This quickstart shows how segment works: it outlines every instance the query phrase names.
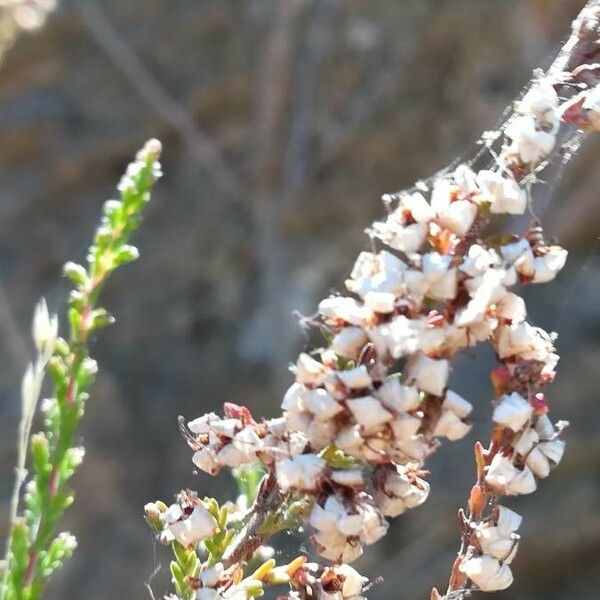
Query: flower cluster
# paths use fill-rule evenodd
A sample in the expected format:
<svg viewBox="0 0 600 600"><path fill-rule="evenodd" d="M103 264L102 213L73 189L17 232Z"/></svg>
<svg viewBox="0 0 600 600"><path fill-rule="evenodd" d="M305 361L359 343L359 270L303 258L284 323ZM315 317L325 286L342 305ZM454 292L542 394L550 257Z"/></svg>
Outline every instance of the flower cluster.
<svg viewBox="0 0 600 600"><path fill-rule="evenodd" d="M453 172L439 177L416 192L384 198L390 210L385 221L375 223L369 232L385 246L379 251L361 252L345 284L351 295L330 297L320 302L318 318L329 344L311 353L301 353L294 367L295 381L282 398L283 417L257 423L246 408L226 404L224 419L212 412L188 423L187 439L195 451L193 461L200 469L215 475L221 467L235 467L259 460L274 472L279 488L285 492L309 494L315 503L308 522L316 529L313 538L318 554L333 561L350 562L362 554L363 545L377 541L387 531L384 516L396 516L426 500L429 488L418 470L443 439L458 440L470 431L472 405L448 386L452 358L458 351L484 341L492 344L510 380L525 365L536 365L536 385L552 380L557 359L550 336L526 322L525 302L511 289L520 284L550 282L565 264L566 250L546 244L540 231L529 231L522 237L513 236L496 245L477 234L492 213L523 214L528 196L511 170L500 167L476 171L463 164ZM546 155L552 147L544 136L555 135L556 101L547 84L539 81L521 101L507 135L506 157L521 153L521 163L531 162L531 144L538 143ZM546 437L520 453L508 447L495 455L486 475L486 482L506 494L535 490L535 475L542 476L544 457L548 466L557 461L554 447L545 454ZM509 420L513 437L529 422L535 431L530 400L509 393L499 401L494 413L497 424ZM352 463L344 469L336 468L327 459L332 448ZM540 134L528 145L514 131L530 125ZM525 419L515 428L516 416L508 413L522 411ZM404 360L403 373L393 373L397 360Z"/></svg>
<svg viewBox="0 0 600 600"><path fill-rule="evenodd" d="M578 102L560 100L557 90L566 80L554 74L538 77L518 102L504 128L481 140L486 147L475 161L444 172L406 192L383 196L387 215L368 229L372 250L360 253L345 283L346 293L325 298L309 322L319 328L326 341L321 348L301 353L292 369L295 379L283 397L280 416L257 422L246 408L227 404L223 418L211 412L181 428L194 453L193 462L202 470L214 475L222 468L258 464L267 472L227 551L221 552L213 538L223 534L217 513L178 505L162 511L160 536L175 545L200 542L211 553L198 578L192 569L185 597L212 600L242 593L248 598L270 577L290 584L289 598L360 599L365 587L363 578L347 565L361 556L364 546L380 540L388 529L387 517L396 517L423 503L430 493L423 466L445 439L458 440L470 432L472 404L448 386L454 355L481 342L491 345L501 365L490 372L494 391L492 436L488 448L476 443L477 481L472 490L467 513L462 511L463 543L453 569L448 593L475 588L487 591L507 588L513 580L510 564L517 551L521 517L498 502L502 496L531 493L561 460L565 444L559 437L565 423L552 424L541 387L554 380L558 357L554 348L554 336L530 324L519 286L552 282L564 266L568 252L546 241L537 222L521 235L486 235L486 228L494 215L524 215L529 203L529 188L538 170L551 159L564 121L590 130L599 111L598 93L588 89ZM248 578L234 575L273 532L285 529L289 519L280 508L300 502L292 514L310 524L314 550L334 565L323 568L300 557L285 567L262 567ZM177 558L183 572L188 558ZM489 161L481 168L481 155L489 155ZM173 576L180 589L186 579ZM583 36L574 43L592 44Z"/></svg>
<svg viewBox="0 0 600 600"><path fill-rule="evenodd" d="M492 591L505 589L510 586L513 580L513 576L509 565L512 561L516 553L520 538L516 531L521 526L522 516L499 504L491 517L475 526L473 533L474 545L470 546L465 560L460 567L461 571L466 575L483 591Z"/></svg>
<svg viewBox="0 0 600 600"><path fill-rule="evenodd" d="M294 571L289 579L294 590L288 594L289 600L301 600L302 598L313 597L317 600L363 600L362 593L367 584L368 580L347 564L336 565L323 568L315 563L304 562L301 567Z"/></svg>

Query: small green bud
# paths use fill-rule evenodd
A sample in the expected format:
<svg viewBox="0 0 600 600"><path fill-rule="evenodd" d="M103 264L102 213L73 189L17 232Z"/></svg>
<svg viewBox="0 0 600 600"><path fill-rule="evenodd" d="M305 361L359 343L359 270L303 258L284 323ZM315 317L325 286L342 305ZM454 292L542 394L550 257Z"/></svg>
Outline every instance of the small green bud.
<svg viewBox="0 0 600 600"><path fill-rule="evenodd" d="M82 311L87 301L87 296L82 292L78 290L72 290L69 294L69 298L68 300L70 308L77 310L78 312Z"/></svg>
<svg viewBox="0 0 600 600"><path fill-rule="evenodd" d="M42 433L38 433L31 436L31 447L33 467L38 475L46 477L51 469L49 462L49 446L47 437Z"/></svg>
<svg viewBox="0 0 600 600"><path fill-rule="evenodd" d="M92 316L92 324L91 326L93 330L103 328L114 323L115 319L105 308L100 308L93 311Z"/></svg>
<svg viewBox="0 0 600 600"><path fill-rule="evenodd" d="M114 263L115 267L131 262L135 261L139 257L139 253L136 247L131 245L124 245L119 248L115 254L114 259Z"/></svg>
<svg viewBox="0 0 600 600"><path fill-rule="evenodd" d="M88 275L85 268L81 265L73 262L67 262L63 268L63 272L64 276L71 280L74 285L80 288L84 288L88 282Z"/></svg>
<svg viewBox="0 0 600 600"><path fill-rule="evenodd" d="M112 199L105 202L103 209L104 214L108 222L111 226L114 229L118 224L121 219L122 213L122 201Z"/></svg>
<svg viewBox="0 0 600 600"><path fill-rule="evenodd" d="M144 507L145 519L149 526L153 529L155 533L160 533L163 529L162 513L165 512L161 510L158 502L153 502L151 503L147 503Z"/></svg>
<svg viewBox="0 0 600 600"><path fill-rule="evenodd" d="M56 341L54 349L54 353L59 356L65 358L70 354L70 348L68 342L63 338L58 337Z"/></svg>

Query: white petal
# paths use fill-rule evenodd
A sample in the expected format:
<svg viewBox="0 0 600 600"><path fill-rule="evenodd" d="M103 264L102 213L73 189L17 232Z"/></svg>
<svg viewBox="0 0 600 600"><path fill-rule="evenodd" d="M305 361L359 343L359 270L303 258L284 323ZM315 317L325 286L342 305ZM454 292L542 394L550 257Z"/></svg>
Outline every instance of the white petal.
<svg viewBox="0 0 600 600"><path fill-rule="evenodd" d="M533 412L533 409L529 402L517 393L513 392L512 394L502 396L499 403L495 409L493 415L494 422L510 428L514 431L521 429L529 420Z"/></svg>
<svg viewBox="0 0 600 600"><path fill-rule="evenodd" d="M304 385L294 382L286 392L281 405L282 410L289 410L293 408L303 410L304 408L303 400L306 394L307 389Z"/></svg>
<svg viewBox="0 0 600 600"><path fill-rule="evenodd" d="M430 358L424 354L420 354L416 361L412 370L412 375L415 379L417 386L422 390L437 396L442 396L447 383L449 372L449 362L444 359L439 360Z"/></svg>
<svg viewBox="0 0 600 600"><path fill-rule="evenodd" d="M327 419L332 417L342 411L343 407L325 390L320 388L309 391L306 395L304 402L306 409L321 419Z"/></svg>
<svg viewBox="0 0 600 600"><path fill-rule="evenodd" d="M440 225L461 236L466 234L472 225L475 219L477 213L477 209L476 205L469 201L465 200L459 200L452 203L440 213L438 218Z"/></svg>
<svg viewBox="0 0 600 600"><path fill-rule="evenodd" d="M209 474L214 475L220 470L220 465L213 450L207 447L199 449L195 452L192 458L193 463L200 469Z"/></svg>
<svg viewBox="0 0 600 600"><path fill-rule="evenodd" d="M195 506L192 513L186 518L170 525L169 528L176 539L184 546L190 546L195 544L212 535L217 529L217 522L207 509L201 504Z"/></svg>
<svg viewBox="0 0 600 600"><path fill-rule="evenodd" d="M443 409L451 411L457 416L461 418L467 417L471 412L473 408L472 404L455 392L451 390L447 390L445 399L442 405Z"/></svg>
<svg viewBox="0 0 600 600"><path fill-rule="evenodd" d="M499 504L498 511L497 528L501 536L508 537L520 528L523 519L521 515Z"/></svg>
<svg viewBox="0 0 600 600"><path fill-rule="evenodd" d="M550 471L550 465L547 458L539 448L535 447L531 451L527 456L525 463L537 477L544 478L548 476Z"/></svg>
<svg viewBox="0 0 600 600"><path fill-rule="evenodd" d="M347 487L360 487L364 486L364 481L361 469L347 469L343 470L332 471L331 480L340 485Z"/></svg>
<svg viewBox="0 0 600 600"><path fill-rule="evenodd" d="M423 196L423 195L417 192L402 199L402 205L411 212L413 219L419 223L424 224L432 220L435 216L435 211Z"/></svg>
<svg viewBox="0 0 600 600"><path fill-rule="evenodd" d="M555 433L555 429L551 421L547 415L541 415L537 417L535 424L535 429L539 436L540 440L544 441L554 437Z"/></svg>
<svg viewBox="0 0 600 600"><path fill-rule="evenodd" d="M335 573L342 576L343 580L342 589L342 594L344 598L350 598L348 597L359 595L363 588L364 584L367 580L363 577L353 568L346 564L343 564L335 567Z"/></svg>
<svg viewBox="0 0 600 600"><path fill-rule="evenodd" d="M316 418L308 425L307 433L310 443L315 450L319 450L333 443L336 432L336 427L334 422L330 420L323 420Z"/></svg>
<svg viewBox="0 0 600 600"><path fill-rule="evenodd" d="M337 447L346 452L351 452L361 447L364 441L360 433L360 425L352 426L342 429L336 438L335 443Z"/></svg>
<svg viewBox="0 0 600 600"><path fill-rule="evenodd" d="M330 346L330 349L340 356L353 360L357 359L360 352L369 339L366 334L361 328L355 327L345 327L334 337Z"/></svg>
<svg viewBox="0 0 600 600"><path fill-rule="evenodd" d="M254 459L245 452L236 447L232 442L222 447L217 453L217 460L221 465L231 467L236 467L252 461Z"/></svg>
<svg viewBox="0 0 600 600"><path fill-rule="evenodd" d="M562 459L564 453L565 447L565 443L563 440L556 439L549 441L542 441L538 446L539 450L551 461L556 465L559 464Z"/></svg>
<svg viewBox="0 0 600 600"><path fill-rule="evenodd" d="M204 568L201 573L200 576L203 586L210 587L216 586L220 578L223 571L223 564L219 562L213 566Z"/></svg>
<svg viewBox="0 0 600 600"><path fill-rule="evenodd" d="M458 282L456 269L449 269L438 281L431 283L427 292L428 296L435 299L446 300L455 299L457 292L457 286Z"/></svg>
<svg viewBox="0 0 600 600"><path fill-rule="evenodd" d="M164 519L167 524L172 524L179 520L183 515L183 511L181 507L178 503L173 503L164 513Z"/></svg>
<svg viewBox="0 0 600 600"><path fill-rule="evenodd" d="M471 558L463 562L460 566L460 570L466 574L482 591L493 591L505 589L510 586L513 580L512 574L509 567L505 564L501 564L498 560L488 555L484 555Z"/></svg>
<svg viewBox="0 0 600 600"><path fill-rule="evenodd" d="M519 472L509 459L498 452L493 458L487 470L485 477L485 481L491 486L499 490L504 491L507 487L517 475Z"/></svg>
<svg viewBox="0 0 600 600"><path fill-rule="evenodd" d="M441 279L450 267L452 260L451 256L442 255L437 252L431 252L423 255L422 264L423 272L428 282L432 283Z"/></svg>
<svg viewBox="0 0 600 600"><path fill-rule="evenodd" d="M402 440L407 440L416 434L421 426L421 419L417 417L406 414L399 414L391 423L391 427L395 438L397 441Z"/></svg>
<svg viewBox="0 0 600 600"><path fill-rule="evenodd" d="M285 490L293 487L301 490L308 491L316 489L320 477L324 472L326 465L325 461L316 455L312 454L304 454L296 456L291 459L283 459L276 462L276 474L279 485Z"/></svg>
<svg viewBox="0 0 600 600"><path fill-rule="evenodd" d="M506 245L501 246L500 250L503 257L509 264L513 264L518 258L531 249L529 242L526 239L522 238L517 241Z"/></svg>
<svg viewBox="0 0 600 600"><path fill-rule="evenodd" d="M238 419L219 419L211 423L211 429L219 435L224 437L233 438L237 427L240 423Z"/></svg>
<svg viewBox="0 0 600 600"><path fill-rule="evenodd" d="M390 292L370 291L365 294L364 299L365 304L375 312L386 314L393 312L396 298L395 294Z"/></svg>
<svg viewBox="0 0 600 600"><path fill-rule="evenodd" d="M196 600L220 600L222 597L220 593L216 589L208 587L202 587L197 590L196 595Z"/></svg>
<svg viewBox="0 0 600 600"><path fill-rule="evenodd" d="M519 471L515 478L506 486L506 493L509 495L515 495L528 494L533 492L536 490L537 486L535 479L532 472L529 467L525 466L522 471Z"/></svg>
<svg viewBox="0 0 600 600"><path fill-rule="evenodd" d="M382 386L378 388L374 395L378 399L383 403L383 405L397 413L410 411L416 409L420 403L420 397L418 389L413 386L405 386L400 383L399 377L391 377L386 380Z"/></svg>
<svg viewBox="0 0 600 600"><path fill-rule="evenodd" d="M390 517L396 517L402 514L408 510L406 503L403 498L395 497L390 497L382 493L376 493L375 499L379 508L384 515Z"/></svg>
<svg viewBox="0 0 600 600"><path fill-rule="evenodd" d="M307 384L318 385L322 383L327 373L327 371L323 364L313 358L306 353L302 353L299 357L296 366L296 379L298 383Z"/></svg>
<svg viewBox="0 0 600 600"><path fill-rule="evenodd" d="M326 510L316 503L313 506L309 519L309 522L311 526L320 531L331 531L336 529L336 526L339 516Z"/></svg>
<svg viewBox="0 0 600 600"><path fill-rule="evenodd" d="M361 365L352 369L336 372L337 377L348 387L352 389L361 389L371 386L372 380L365 365Z"/></svg>
<svg viewBox="0 0 600 600"><path fill-rule="evenodd" d="M526 307L523 298L513 293L507 293L496 305L496 315L505 319L510 320L513 322L520 322L525 320L526 316Z"/></svg>
<svg viewBox="0 0 600 600"><path fill-rule="evenodd" d="M348 407L352 413L358 424L367 429L371 429L379 426L393 419L392 414L383 408L381 402L370 396L365 397L349 400L347 402Z"/></svg>
<svg viewBox="0 0 600 600"><path fill-rule="evenodd" d="M536 431L531 428L527 428L521 435L513 445L514 451L522 456L524 456L539 442L539 437Z"/></svg>
<svg viewBox="0 0 600 600"><path fill-rule="evenodd" d="M343 517L338 521L337 526L338 530L343 534L348 537L354 536L358 536L361 531L363 527L363 515L359 514L354 514Z"/></svg>
<svg viewBox="0 0 600 600"><path fill-rule="evenodd" d="M188 422L187 425L191 432L197 434L204 434L208 433L211 429L211 424L220 419L220 417L214 413L208 413L198 418Z"/></svg>
<svg viewBox="0 0 600 600"><path fill-rule="evenodd" d="M452 412L448 410L444 410L441 414L437 422L433 432L434 437L444 436L453 441L463 437L471 430L471 425L464 422Z"/></svg>
<svg viewBox="0 0 600 600"><path fill-rule="evenodd" d="M318 310L321 315L328 319L345 321L353 325L362 326L366 324L372 316L372 311L358 303L356 299L347 297L333 296L320 302Z"/></svg>

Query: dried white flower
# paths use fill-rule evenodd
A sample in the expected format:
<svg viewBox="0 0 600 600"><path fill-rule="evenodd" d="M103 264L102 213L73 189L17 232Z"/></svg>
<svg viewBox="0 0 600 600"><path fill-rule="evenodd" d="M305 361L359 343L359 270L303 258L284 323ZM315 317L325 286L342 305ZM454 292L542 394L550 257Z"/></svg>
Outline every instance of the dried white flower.
<svg viewBox="0 0 600 600"><path fill-rule="evenodd" d="M429 495L430 487L426 481L416 476L411 468L399 465L394 468L386 468L382 470L383 476L378 485L378 491L375 499L378 506L385 516L395 517L424 503Z"/></svg>
<svg viewBox="0 0 600 600"><path fill-rule="evenodd" d="M524 164L535 163L548 156L554 147L556 137L554 133L538 129L535 118L529 115L516 117L510 121L506 128L505 133L512 141L509 151L517 153Z"/></svg>
<svg viewBox="0 0 600 600"><path fill-rule="evenodd" d="M553 280L562 269L564 267L568 254L566 250L557 246L550 246L544 255L534 258L534 268L533 283L546 283Z"/></svg>
<svg viewBox="0 0 600 600"><path fill-rule="evenodd" d="M505 213L512 214L523 214L525 210L527 202L527 196L525 190L508 174L504 175L498 171L484 170L480 170L477 175L477 183L481 189L482 193L482 198L491 203L490 209L492 213L499 214Z"/></svg>
<svg viewBox="0 0 600 600"><path fill-rule="evenodd" d="M449 440L454 441L462 438L471 430L471 424L465 422L450 410L443 410L433 430L433 435L437 437L447 437Z"/></svg>
<svg viewBox="0 0 600 600"><path fill-rule="evenodd" d="M324 380L327 374L327 370L324 365L307 354L305 353L301 353L296 364L296 379L298 383L310 385L320 385Z"/></svg>
<svg viewBox="0 0 600 600"><path fill-rule="evenodd" d="M326 319L334 321L343 321L356 326L364 326L371 320L373 313L366 307L358 303L356 299L347 297L333 296L320 302L318 309L320 314Z"/></svg>
<svg viewBox="0 0 600 600"><path fill-rule="evenodd" d="M447 390L445 399L441 407L445 410L450 411L458 417L463 418L467 417L472 411L473 407L471 403L455 392L451 390Z"/></svg>
<svg viewBox="0 0 600 600"><path fill-rule="evenodd" d="M366 397L358 398L346 401L348 406L357 423L363 427L366 431L371 431L379 427L383 424L392 420L393 415L383 407L380 401L370 395Z"/></svg>
<svg viewBox="0 0 600 600"><path fill-rule="evenodd" d="M292 458L279 460L276 463L276 474L278 483L283 490L294 488L300 490L308 491L315 490L318 484L319 479L323 474L325 470L326 464L324 460L315 454L301 454Z"/></svg>
<svg viewBox="0 0 600 600"><path fill-rule="evenodd" d="M483 554L485 555L471 557L461 563L460 570L464 573L483 591L496 591L505 589L511 585L513 581L513 576L509 566L501 563L497 558Z"/></svg>
<svg viewBox="0 0 600 600"><path fill-rule="evenodd" d="M413 365L410 373L419 389L437 396L442 396L446 387L449 374L449 362L444 359L433 359L421 353L416 359Z"/></svg>
<svg viewBox="0 0 600 600"><path fill-rule="evenodd" d="M437 214L437 222L444 228L448 229L454 233L461 236L467 233L474 221L477 213L477 206L470 201L466 200L454 200L454 191L456 188L447 179L437 179L433 186L431 201L431 206Z"/></svg>
<svg viewBox="0 0 600 600"><path fill-rule="evenodd" d="M184 515L178 520L170 523L168 527L175 539L184 546L188 547L196 544L210 536L217 530L218 526L216 521L206 507L202 504L197 504L189 515ZM174 510L168 517L165 512L165 519L172 519L178 511Z"/></svg>
<svg viewBox="0 0 600 600"><path fill-rule="evenodd" d="M375 312L385 314L393 312L396 298L395 294L393 292L373 291L365 293L364 300L365 304Z"/></svg>
<svg viewBox="0 0 600 600"><path fill-rule="evenodd" d="M362 389L371 386L372 380L365 365L361 365L351 369L336 372L336 376L341 380L344 385L351 389Z"/></svg>
<svg viewBox="0 0 600 600"><path fill-rule="evenodd" d="M503 454L498 453L493 458L487 470L485 479L488 484L502 493L508 495L516 495L532 493L537 487L533 473L527 465L521 471Z"/></svg>
<svg viewBox="0 0 600 600"><path fill-rule="evenodd" d="M345 327L334 337L330 345L330 349L338 355L355 361L359 356L361 350L368 341L368 337L364 330L358 327Z"/></svg>
<svg viewBox="0 0 600 600"><path fill-rule="evenodd" d="M375 391L374 396L382 402L385 407L397 413L406 412L416 409L419 405L421 401L419 390L413 386L406 386L401 384L399 377L390 377Z"/></svg>
<svg viewBox="0 0 600 600"><path fill-rule="evenodd" d="M522 428L529 420L533 412L533 409L529 402L516 392L514 392L509 395L503 395L500 399L499 403L494 410L493 417L494 422L516 431Z"/></svg>
<svg viewBox="0 0 600 600"><path fill-rule="evenodd" d="M334 416L343 410L343 408L326 390L319 388L308 392L304 400L304 404L307 410L322 419L328 419Z"/></svg>

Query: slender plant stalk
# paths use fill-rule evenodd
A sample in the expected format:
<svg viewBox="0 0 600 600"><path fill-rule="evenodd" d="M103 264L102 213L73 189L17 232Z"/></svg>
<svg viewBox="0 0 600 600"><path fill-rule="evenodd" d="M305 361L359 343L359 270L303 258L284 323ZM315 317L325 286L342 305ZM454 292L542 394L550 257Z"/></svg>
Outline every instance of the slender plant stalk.
<svg viewBox="0 0 600 600"><path fill-rule="evenodd" d="M31 477L26 487L24 512L12 521L0 600L35 600L41 597L49 577L72 553L76 545L74 537L66 533L55 534L65 510L73 503L74 495L67 485L83 458L83 448L76 447L76 435L88 398L88 391L97 371L96 362L90 357L88 345L91 334L115 321L99 303L100 294L110 274L118 267L138 258L137 249L128 243L141 221L141 211L150 198L151 188L161 173L159 159L162 145L156 140L150 140L131 163L119 185L120 200L110 200L105 203L101 222L88 253L87 266L67 262L63 271L75 286L69 297L68 316L69 330L68 341L48 334L37 347L46 352L36 362L33 375L24 379L24 397L34 396L37 401L45 368L50 373L53 386L52 398L44 403L44 431L28 436L35 403L28 402L29 411L25 414L20 443L20 463L17 474L15 513L18 505L18 494L23 478L23 448L29 437ZM30 388L33 384L35 388L33 395Z"/></svg>

